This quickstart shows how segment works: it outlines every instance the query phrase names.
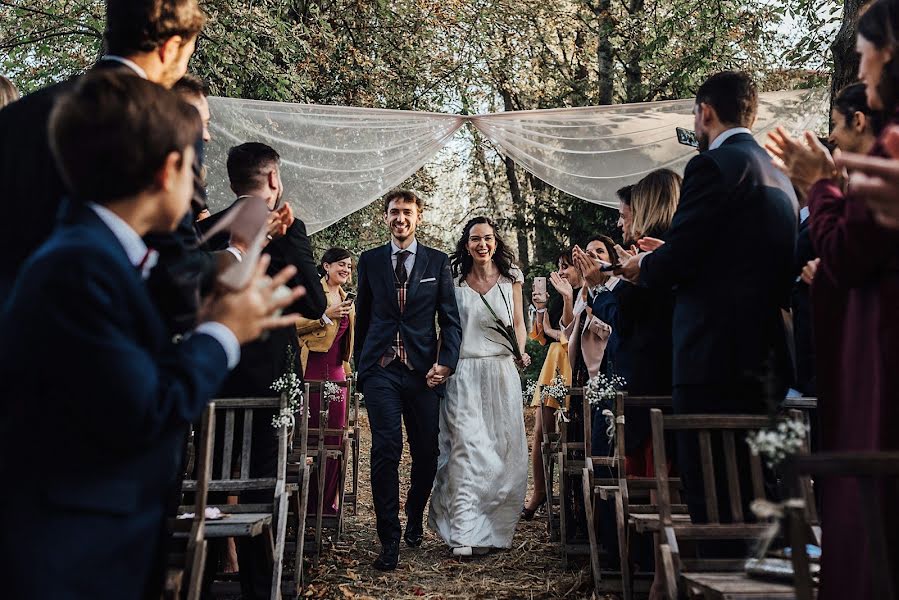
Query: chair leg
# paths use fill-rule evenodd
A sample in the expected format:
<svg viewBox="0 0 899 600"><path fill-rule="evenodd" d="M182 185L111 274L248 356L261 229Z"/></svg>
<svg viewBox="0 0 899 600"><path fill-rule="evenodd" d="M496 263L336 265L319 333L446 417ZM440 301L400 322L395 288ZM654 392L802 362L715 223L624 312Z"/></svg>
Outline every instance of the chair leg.
<svg viewBox="0 0 899 600"><path fill-rule="evenodd" d="M560 476L559 487L559 525L560 545L562 561L562 568L567 570L568 566L566 543L567 545L567 522L566 517L567 507L566 505L567 495L565 471L566 453L563 447L558 454L558 471Z"/></svg>
<svg viewBox="0 0 899 600"><path fill-rule="evenodd" d="M327 461L327 452L321 451L318 458L319 466L317 475L318 487L315 536L316 544L314 559L313 563L316 568L318 566L322 550L322 538L323 528L322 524L324 504L324 490Z"/></svg>
<svg viewBox="0 0 899 600"><path fill-rule="evenodd" d="M620 569L622 584L622 591L624 600L632 600L632 587L630 562L630 555L628 533L628 518L625 512L624 507L623 494L620 492L615 494L616 525L619 548Z"/></svg>
<svg viewBox="0 0 899 600"><path fill-rule="evenodd" d="M601 587L601 581L602 581L599 558L599 550L596 535L595 528L593 486L591 481L589 469L584 468L582 474L582 489L584 500L590 550L590 560L594 583L594 588L598 594Z"/></svg>
<svg viewBox="0 0 899 600"><path fill-rule="evenodd" d="M359 477L360 451L360 429L357 425L354 429L353 450L353 481L352 488L353 492L352 501L353 515L357 514L358 489Z"/></svg>
<svg viewBox="0 0 899 600"><path fill-rule="evenodd" d="M304 554L306 523L306 514L308 510L308 496L310 481L310 468L303 464L302 486L298 491L297 504L298 502L295 559L295 573L294 577L296 589L296 596L302 596L304 575L304 564L303 560Z"/></svg>
<svg viewBox="0 0 899 600"><path fill-rule="evenodd" d="M207 551L207 540L199 540L194 549L194 554L191 568L186 600L199 600L201 591Z"/></svg>
<svg viewBox="0 0 899 600"><path fill-rule="evenodd" d="M284 549L286 538L286 526L288 503L286 495L282 492L278 499L276 507L277 511L275 527L276 527L274 545L273 565L270 600L281 600L281 593Z"/></svg>
<svg viewBox="0 0 899 600"><path fill-rule="evenodd" d="M670 547L666 544L660 544L660 555L662 559L662 565L655 568L663 568L664 581L666 588L666 595L669 600L678 600L678 588L674 562Z"/></svg>
<svg viewBox="0 0 899 600"><path fill-rule="evenodd" d="M544 441L542 445L542 459L544 476L546 499L547 523L547 534L549 539L553 540L553 524L554 504L553 487L554 489L553 474L553 460L554 458L550 452L550 444Z"/></svg>

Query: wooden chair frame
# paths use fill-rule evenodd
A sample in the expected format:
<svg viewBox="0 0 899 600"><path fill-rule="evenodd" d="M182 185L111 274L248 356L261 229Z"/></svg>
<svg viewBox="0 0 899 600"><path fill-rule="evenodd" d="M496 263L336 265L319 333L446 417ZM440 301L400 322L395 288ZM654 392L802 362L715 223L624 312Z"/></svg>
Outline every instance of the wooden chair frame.
<svg viewBox="0 0 899 600"><path fill-rule="evenodd" d="M304 564L303 560L305 547L306 515L308 508L308 496L310 485L311 469L307 462L307 452L309 413L308 409L309 385L303 384L303 398L300 409L295 416L295 426L289 442L290 451L288 456L287 475L289 498L288 522L293 528L293 536L285 546L285 552L292 552L292 561L294 569L293 579L286 581L283 587L286 594L291 597L298 597L302 595L304 580Z"/></svg>
<svg viewBox="0 0 899 600"><path fill-rule="evenodd" d="M208 483L208 491L235 492L272 489L273 494L272 503L223 505L216 507L231 517L217 521L207 521L205 527L205 538L249 537L264 536L271 550L272 572L271 600L281 599L282 589L283 556L285 547L288 498L286 479L288 427L281 427L278 431L278 455L275 477L250 478L250 465L254 411L275 409L279 411L287 407L287 397L283 395L279 398L232 398L215 400L215 409L225 411L225 430L223 442L223 459L220 471L221 477L216 480L214 471ZM243 425L239 475L237 479L232 478L231 468L235 437L238 433L235 429L236 411L243 412ZM196 491L200 488L198 480L184 480L183 491ZM214 440L215 425L213 420L210 428Z"/></svg>
<svg viewBox="0 0 899 600"><path fill-rule="evenodd" d="M557 446L553 448L556 468L559 476L558 514L559 532L559 541L563 570L568 568L569 556L589 556L591 546L589 542L580 544L576 543L571 543L566 539L569 525L564 504L568 489L567 477L582 477L582 472L590 455L591 429L589 404L584 396L584 387L568 387L567 398L578 397L582 398L583 424L583 441L573 442L568 439L569 427L566 422L559 422ZM579 459L571 455L576 452L583 452L585 458ZM552 520L551 513L548 512L548 520ZM547 507L551 496L547 495ZM544 462L548 456L544 454Z"/></svg>

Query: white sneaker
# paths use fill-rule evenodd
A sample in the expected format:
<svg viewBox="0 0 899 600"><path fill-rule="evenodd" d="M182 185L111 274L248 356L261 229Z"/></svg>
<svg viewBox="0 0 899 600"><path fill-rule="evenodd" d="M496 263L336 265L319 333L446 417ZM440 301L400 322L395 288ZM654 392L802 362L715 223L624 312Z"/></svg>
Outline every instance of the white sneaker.
<svg viewBox="0 0 899 600"><path fill-rule="evenodd" d="M472 556L473 552L472 547L468 546L462 547L456 547L451 550L454 556L464 557L468 557Z"/></svg>

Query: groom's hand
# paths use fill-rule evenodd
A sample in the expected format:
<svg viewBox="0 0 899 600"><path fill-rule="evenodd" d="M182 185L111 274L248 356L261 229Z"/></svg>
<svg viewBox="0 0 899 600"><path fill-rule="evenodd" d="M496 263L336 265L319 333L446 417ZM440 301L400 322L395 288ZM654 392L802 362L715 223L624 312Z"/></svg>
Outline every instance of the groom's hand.
<svg viewBox="0 0 899 600"><path fill-rule="evenodd" d="M435 363L429 371L426 377L426 380L428 387L433 388L445 383L447 378L451 375L451 370L447 367Z"/></svg>

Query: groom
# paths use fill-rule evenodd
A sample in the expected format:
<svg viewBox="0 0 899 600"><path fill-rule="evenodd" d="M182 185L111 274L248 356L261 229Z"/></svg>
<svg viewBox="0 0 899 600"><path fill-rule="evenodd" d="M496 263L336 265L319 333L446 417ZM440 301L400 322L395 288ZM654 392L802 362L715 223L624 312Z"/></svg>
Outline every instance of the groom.
<svg viewBox="0 0 899 600"><path fill-rule="evenodd" d="M448 257L445 253L424 246L415 240L415 231L422 218L423 202L413 191L397 190L384 197L384 217L392 235L388 244L363 253L359 260L355 353L359 385L365 396L372 436L371 459L371 481L381 552L372 566L381 571L394 570L398 564L400 531L399 510L399 466L403 443L401 420L404 421L412 459L411 483L405 505L407 521L404 539L409 546L420 547L423 535L422 518L436 472L438 455L439 399L436 389L443 385L457 364L461 337L461 328ZM434 314L440 326L441 340L438 348Z"/></svg>

